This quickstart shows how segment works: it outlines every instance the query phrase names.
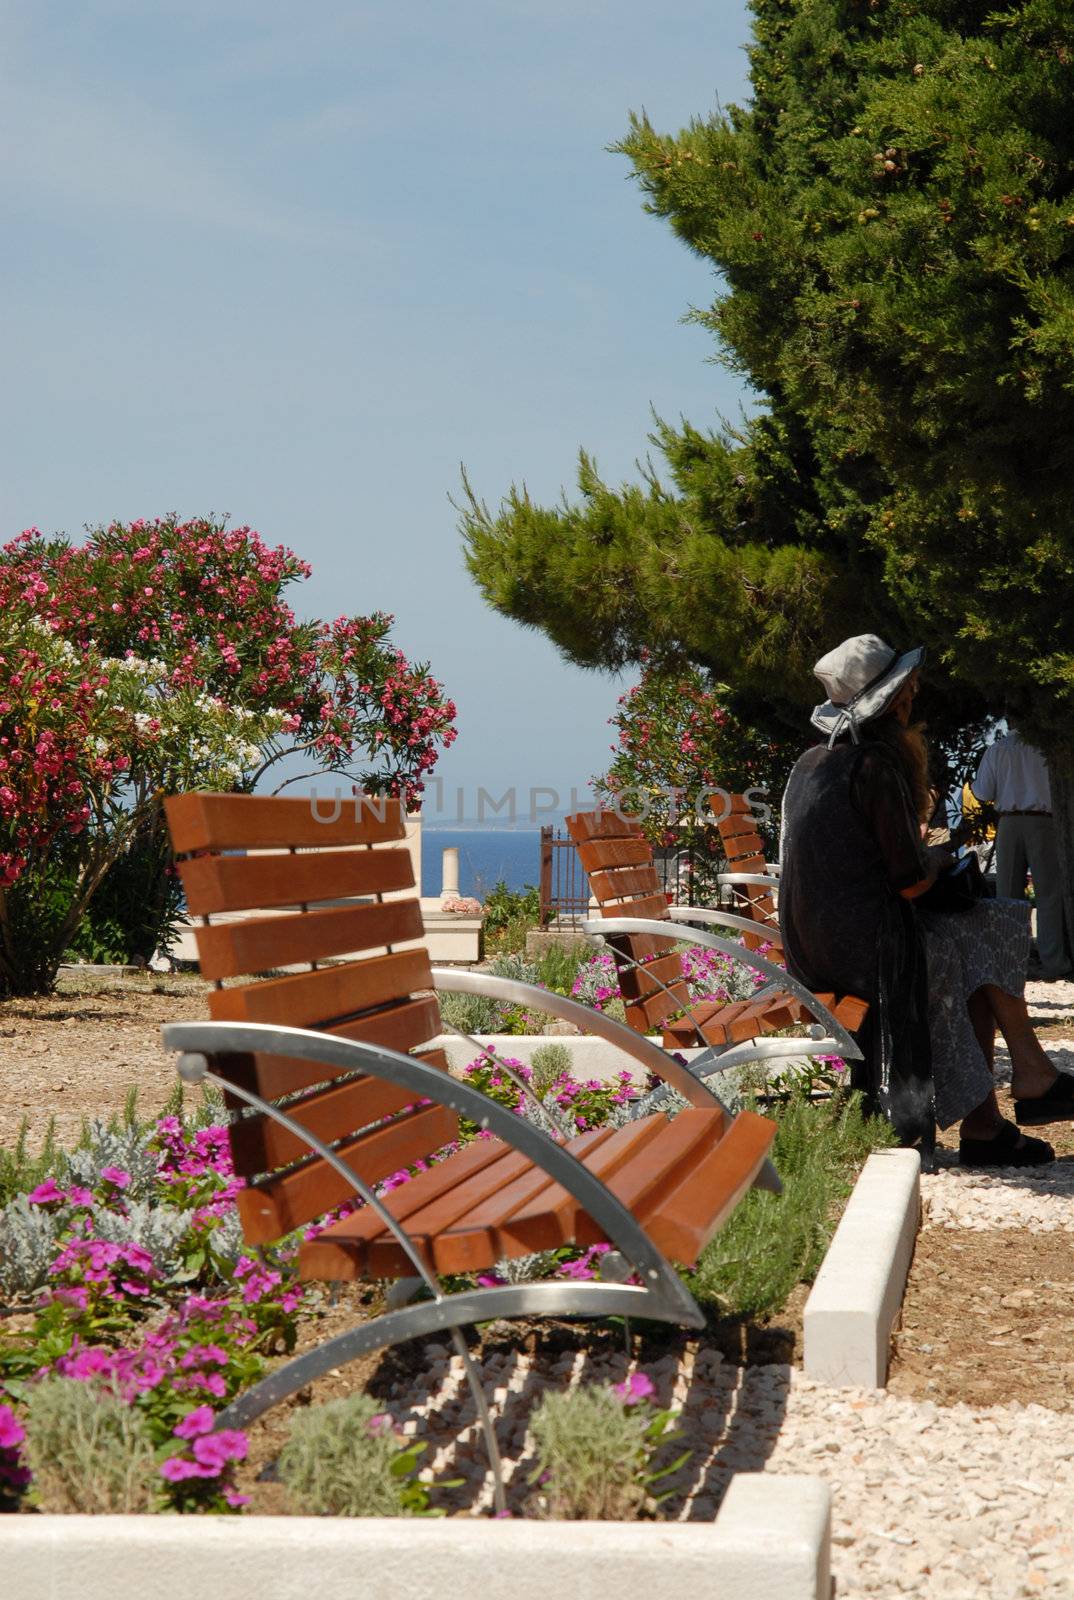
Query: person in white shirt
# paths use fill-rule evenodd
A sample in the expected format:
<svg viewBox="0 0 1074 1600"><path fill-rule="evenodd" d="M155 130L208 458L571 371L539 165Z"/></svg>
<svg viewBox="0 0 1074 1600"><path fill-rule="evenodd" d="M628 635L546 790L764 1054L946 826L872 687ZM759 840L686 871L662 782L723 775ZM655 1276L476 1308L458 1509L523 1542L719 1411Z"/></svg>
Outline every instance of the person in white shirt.
<svg viewBox="0 0 1074 1600"><path fill-rule="evenodd" d="M994 803L998 816L996 847L997 895L1002 898L1025 899L1027 870L1032 876L1037 912L1037 942L1042 978L1049 981L1073 975L1065 944L1063 898L1052 812L1049 774L1044 756L1012 728L1005 737L996 740L985 752L971 790L979 801Z"/></svg>

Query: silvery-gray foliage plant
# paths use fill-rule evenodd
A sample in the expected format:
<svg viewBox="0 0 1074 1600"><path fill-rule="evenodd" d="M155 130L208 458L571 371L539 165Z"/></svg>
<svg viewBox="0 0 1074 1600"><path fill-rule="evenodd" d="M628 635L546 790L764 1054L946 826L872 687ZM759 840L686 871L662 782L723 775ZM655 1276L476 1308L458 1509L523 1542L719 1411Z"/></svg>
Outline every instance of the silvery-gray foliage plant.
<svg viewBox="0 0 1074 1600"><path fill-rule="evenodd" d="M50 1267L56 1255L58 1235L64 1225L56 1214L44 1208L32 1205L25 1194L20 1194L7 1204L0 1213L0 1298L7 1300L17 1295L33 1293L47 1282Z"/></svg>
<svg viewBox="0 0 1074 1600"><path fill-rule="evenodd" d="M156 1126L129 1123L117 1129L97 1119L88 1124L83 1143L66 1157L66 1174L69 1180L88 1189L99 1187L105 1167L122 1169L129 1174L130 1182L123 1193L129 1201L148 1201L154 1191L159 1158L157 1150L151 1146Z"/></svg>

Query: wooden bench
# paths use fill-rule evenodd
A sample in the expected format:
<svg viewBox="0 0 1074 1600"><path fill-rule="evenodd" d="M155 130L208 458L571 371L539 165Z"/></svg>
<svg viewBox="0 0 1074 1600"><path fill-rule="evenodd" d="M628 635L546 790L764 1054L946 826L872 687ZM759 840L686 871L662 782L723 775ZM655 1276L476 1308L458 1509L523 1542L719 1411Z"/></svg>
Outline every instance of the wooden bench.
<svg viewBox="0 0 1074 1600"><path fill-rule="evenodd" d="M716 1096L651 1041L573 1001L487 974L438 972L419 944L423 931L399 802L358 796L331 822L319 821L308 800L191 793L165 801L166 817L197 939L202 976L214 982L207 1022L168 1025L163 1035L185 1081L219 1084L232 1117L229 1141L237 1173L247 1182L237 1201L246 1243L253 1247L275 1242L357 1196L366 1204L298 1246L298 1272L303 1279L413 1278L429 1298L389 1310L288 1363L222 1411L217 1426L240 1426L335 1365L398 1340L449 1330L468 1362L459 1327L480 1320L540 1315L639 1316L699 1328L705 1318L671 1263L694 1261L752 1183L779 1188L767 1157L775 1125L755 1114L730 1115ZM437 987L498 996L558 1015L609 1040L685 1094L691 1105L670 1121L660 1113L560 1140L534 1120L518 1116L451 1075L442 1049ZM438 1275L479 1272L503 1259L569 1244L609 1243L623 1266L619 1281L528 1281L446 1295ZM460 1114L480 1124L493 1137L474 1139L381 1198L375 1187L388 1175L423 1161L456 1140ZM241 910L256 916L214 924L212 918ZM472 1365L468 1369L479 1415L484 1404Z"/></svg>
<svg viewBox="0 0 1074 1600"><path fill-rule="evenodd" d="M766 866L762 845L743 798L735 795L729 817L737 893L746 890L737 912L670 905L655 868L651 848L639 824L610 809L577 813L565 819L604 921L588 925L590 931L603 933L614 953L628 1024L641 1033L660 1025L665 1048L680 1049L701 1044L721 1051L800 1024L819 1025L825 1036L764 1053L837 1054L857 1060L862 1052L852 1037L866 1015L867 1003L852 997L813 994L774 963L782 959L770 875L759 870ZM684 942L714 949L761 974L768 981L749 999L728 1002L692 1001L676 946ZM741 945L686 925L690 920L707 923L743 934Z"/></svg>

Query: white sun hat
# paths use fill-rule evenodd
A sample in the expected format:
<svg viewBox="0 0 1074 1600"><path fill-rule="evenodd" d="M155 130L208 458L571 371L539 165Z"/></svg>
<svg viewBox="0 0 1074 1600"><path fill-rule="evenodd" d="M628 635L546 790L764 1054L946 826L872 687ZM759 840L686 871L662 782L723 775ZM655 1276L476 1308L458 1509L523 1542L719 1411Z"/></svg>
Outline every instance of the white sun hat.
<svg viewBox="0 0 1074 1600"><path fill-rule="evenodd" d="M858 742L858 728L864 723L884 713L908 678L921 664L926 653L922 646L900 654L874 634L865 634L848 639L825 655L815 664L814 671L828 693L828 700L814 709L811 724L829 737L829 745L849 730L853 742Z"/></svg>

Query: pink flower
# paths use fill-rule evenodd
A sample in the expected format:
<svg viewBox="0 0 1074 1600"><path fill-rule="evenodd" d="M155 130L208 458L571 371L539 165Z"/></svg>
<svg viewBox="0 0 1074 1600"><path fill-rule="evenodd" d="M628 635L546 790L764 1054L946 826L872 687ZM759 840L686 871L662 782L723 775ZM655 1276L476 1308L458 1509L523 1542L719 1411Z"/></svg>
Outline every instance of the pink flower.
<svg viewBox="0 0 1074 1600"><path fill-rule="evenodd" d="M624 1382L614 1386L614 1391L623 1401L625 1405L629 1406L651 1398L655 1395L655 1387L650 1378L643 1373L635 1372Z"/></svg>
<svg viewBox="0 0 1074 1600"><path fill-rule="evenodd" d="M177 1482L194 1477L205 1476L198 1464L181 1455L165 1460L159 1469L160 1475L170 1482Z"/></svg>
<svg viewBox="0 0 1074 1600"><path fill-rule="evenodd" d="M13 1449L25 1440L25 1431L15 1416L14 1412L7 1404L0 1405L0 1448Z"/></svg>
<svg viewBox="0 0 1074 1600"><path fill-rule="evenodd" d="M175 1436L186 1439L194 1438L210 1433L214 1424L214 1414L211 1407L204 1405L186 1414L173 1430Z"/></svg>
<svg viewBox="0 0 1074 1600"><path fill-rule="evenodd" d="M199 1464L219 1472L230 1462L244 1459L249 1448L245 1434L236 1430L223 1430L217 1433L207 1434L195 1439L192 1447L194 1456Z"/></svg>
<svg viewBox="0 0 1074 1600"><path fill-rule="evenodd" d="M65 1192L59 1188L53 1178L49 1177L27 1195L29 1203L39 1205L46 1205L64 1202L67 1197Z"/></svg>
<svg viewBox="0 0 1074 1600"><path fill-rule="evenodd" d="M101 1177L121 1190L128 1187L131 1181L130 1173L114 1166L105 1166L101 1171Z"/></svg>

